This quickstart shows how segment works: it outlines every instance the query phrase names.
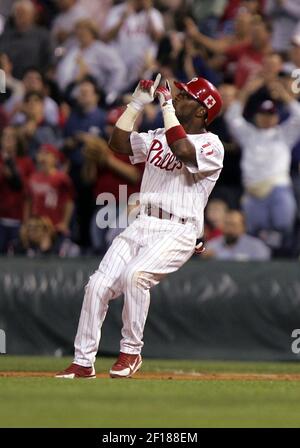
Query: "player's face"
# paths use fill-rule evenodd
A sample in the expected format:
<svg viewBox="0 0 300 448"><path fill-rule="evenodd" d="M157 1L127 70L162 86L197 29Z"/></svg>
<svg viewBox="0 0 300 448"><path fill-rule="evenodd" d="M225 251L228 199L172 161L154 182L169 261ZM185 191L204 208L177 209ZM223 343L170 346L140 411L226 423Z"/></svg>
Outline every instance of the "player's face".
<svg viewBox="0 0 300 448"><path fill-rule="evenodd" d="M194 117L200 106L198 102L190 96L187 92L183 91L179 91L176 95L173 101L173 104L175 109L176 115L181 122L183 123L187 123L191 121Z"/></svg>

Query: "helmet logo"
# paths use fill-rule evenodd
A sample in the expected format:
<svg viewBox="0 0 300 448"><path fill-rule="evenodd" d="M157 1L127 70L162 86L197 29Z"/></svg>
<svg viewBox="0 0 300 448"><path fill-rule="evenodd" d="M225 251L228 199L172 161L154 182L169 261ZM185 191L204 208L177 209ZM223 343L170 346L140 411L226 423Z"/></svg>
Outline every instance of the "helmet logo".
<svg viewBox="0 0 300 448"><path fill-rule="evenodd" d="M199 78L195 77L192 79L187 83L188 85L197 81L199 80L197 79Z"/></svg>
<svg viewBox="0 0 300 448"><path fill-rule="evenodd" d="M210 95L203 101L205 105L208 109L211 109L216 103L216 101L212 95Z"/></svg>

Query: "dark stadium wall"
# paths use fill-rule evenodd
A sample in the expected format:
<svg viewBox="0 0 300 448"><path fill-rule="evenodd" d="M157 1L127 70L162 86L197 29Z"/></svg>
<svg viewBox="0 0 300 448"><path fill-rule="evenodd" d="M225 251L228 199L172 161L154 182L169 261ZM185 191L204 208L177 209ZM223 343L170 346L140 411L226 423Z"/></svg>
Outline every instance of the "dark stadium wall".
<svg viewBox="0 0 300 448"><path fill-rule="evenodd" d="M193 259L178 272L171 275L152 290L150 309L145 332L143 356L155 358L265 360L296 360L300 357L292 348L292 332L300 326L300 287L299 264L295 262L245 263L204 261ZM50 355L60 356L73 354L73 343L79 318L85 283L89 276L98 266L99 260L90 258L69 260L48 259L34 260L2 258L0 262L0 327L6 334L7 354ZM118 354L121 325L122 298L112 302L103 329L99 354L112 355Z"/></svg>

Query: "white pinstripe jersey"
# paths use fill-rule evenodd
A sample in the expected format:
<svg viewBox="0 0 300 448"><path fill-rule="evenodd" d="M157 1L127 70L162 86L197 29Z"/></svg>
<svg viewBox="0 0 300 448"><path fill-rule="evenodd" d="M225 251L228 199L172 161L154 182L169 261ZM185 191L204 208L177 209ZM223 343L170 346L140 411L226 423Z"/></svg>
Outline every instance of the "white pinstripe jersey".
<svg viewBox="0 0 300 448"><path fill-rule="evenodd" d="M199 236L203 233L204 210L209 196L219 176L223 166L224 148L217 135L209 132L198 134L189 134L188 137L195 147L198 167L185 165L172 153L167 143L164 129L158 129L147 133L132 132L130 140L133 154L130 158L132 164L145 162L145 168L140 191L140 201L142 205L150 204L160 207L164 210L182 218L189 218L195 221Z"/></svg>

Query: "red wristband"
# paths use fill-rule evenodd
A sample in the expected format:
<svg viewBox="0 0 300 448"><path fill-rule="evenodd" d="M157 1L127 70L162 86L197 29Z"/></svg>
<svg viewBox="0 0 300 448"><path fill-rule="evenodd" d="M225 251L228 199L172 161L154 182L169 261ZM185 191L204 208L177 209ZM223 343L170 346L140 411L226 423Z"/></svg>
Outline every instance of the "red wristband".
<svg viewBox="0 0 300 448"><path fill-rule="evenodd" d="M166 138L169 146L170 146L175 142L178 140L182 139L187 138L187 135L184 129L181 125L177 125L179 126L175 126L166 131Z"/></svg>

